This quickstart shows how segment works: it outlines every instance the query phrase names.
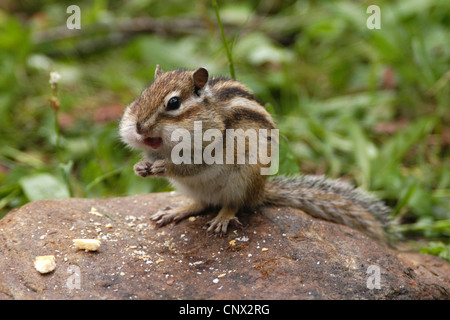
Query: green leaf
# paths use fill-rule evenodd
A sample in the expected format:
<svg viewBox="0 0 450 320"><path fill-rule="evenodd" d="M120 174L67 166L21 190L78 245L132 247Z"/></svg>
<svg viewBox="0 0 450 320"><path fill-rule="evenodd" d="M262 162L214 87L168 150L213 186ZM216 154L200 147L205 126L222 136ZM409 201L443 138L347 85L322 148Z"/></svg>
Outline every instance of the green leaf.
<svg viewBox="0 0 450 320"><path fill-rule="evenodd" d="M69 177L74 164L72 160L67 161L69 162L64 163L60 163L59 166L61 170L67 178L68 177Z"/></svg>
<svg viewBox="0 0 450 320"><path fill-rule="evenodd" d="M409 186L401 197L397 205L392 214L393 216L397 216L399 213L408 203L413 194L415 193L417 185L418 184L416 180L411 180L409 184Z"/></svg>
<svg viewBox="0 0 450 320"><path fill-rule="evenodd" d="M417 120L408 125L405 129L399 131L392 137L384 143L376 157L373 159L371 168L373 180L372 181L374 186L378 187L382 185L387 185L392 178L393 173L398 171L399 166L402 162L407 154L411 149L424 142L427 137L436 125L438 119L434 116L429 116Z"/></svg>
<svg viewBox="0 0 450 320"><path fill-rule="evenodd" d="M347 117L345 124L346 123L353 145L355 161L360 170L361 174L359 181L364 188L368 188L370 186L371 172L371 165L369 148L372 146L366 136L361 126L355 121Z"/></svg>
<svg viewBox="0 0 450 320"><path fill-rule="evenodd" d="M62 198L66 198L70 197L69 191L66 185L58 179L52 175L47 173L42 173L33 176L27 177L20 179L19 183L29 201L33 201L45 199Z"/></svg>
<svg viewBox="0 0 450 320"><path fill-rule="evenodd" d="M287 140L282 136L280 136L279 143L279 169L278 174L283 174L288 175L297 174L300 172L298 164L295 156L291 149Z"/></svg>
<svg viewBox="0 0 450 320"><path fill-rule="evenodd" d="M438 241L440 242L430 242L427 247L424 247L420 249L420 253L434 255L442 258L448 261L450 261L450 245L446 245L442 242Z"/></svg>

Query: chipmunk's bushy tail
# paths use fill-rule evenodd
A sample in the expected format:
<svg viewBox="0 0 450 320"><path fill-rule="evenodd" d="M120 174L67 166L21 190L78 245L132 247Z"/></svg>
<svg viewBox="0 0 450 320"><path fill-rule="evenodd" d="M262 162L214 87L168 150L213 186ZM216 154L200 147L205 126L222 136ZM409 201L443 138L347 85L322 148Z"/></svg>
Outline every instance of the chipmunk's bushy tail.
<svg viewBox="0 0 450 320"><path fill-rule="evenodd" d="M387 242L387 238L386 229L389 223L389 208L380 201L374 198L370 195L346 183L335 180L331 180L321 176L313 176L303 175L295 177L277 177L270 179L266 182L265 193L265 203L274 205L295 207L304 211L312 216L352 227L383 243Z"/></svg>

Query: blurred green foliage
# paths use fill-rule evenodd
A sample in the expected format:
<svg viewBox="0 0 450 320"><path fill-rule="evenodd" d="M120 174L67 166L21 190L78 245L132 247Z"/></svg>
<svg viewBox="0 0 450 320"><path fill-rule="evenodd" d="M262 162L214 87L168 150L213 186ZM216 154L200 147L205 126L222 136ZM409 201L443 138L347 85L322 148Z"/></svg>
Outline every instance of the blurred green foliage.
<svg viewBox="0 0 450 320"><path fill-rule="evenodd" d="M246 83L273 113L283 136L280 159L280 172L285 174L301 172L341 177L371 191L388 203L400 225L397 230L409 237L423 237L443 240L426 252L442 252L449 248L450 226L449 114L450 80L450 1L444 0L376 1L381 10L381 30L366 28L367 8L372 1L264 1L217 1L233 59L237 79ZM165 69L206 67L214 74L229 75L228 61L211 1L153 0L132 0L124 2L105 0L67 2L53 0L24 2L6 1L0 11L0 193L1 216L28 201L50 197L67 196L70 189L76 197L102 197L123 196L171 189L166 181L141 179L133 174L132 167L140 156L124 147L118 136L117 127L123 107L134 100L151 81L157 63ZM70 172L69 183L64 179L56 152L55 115L50 106L49 74L52 70L62 74L59 85L61 142L63 163ZM81 30L68 30L66 7L73 3L81 8Z"/></svg>

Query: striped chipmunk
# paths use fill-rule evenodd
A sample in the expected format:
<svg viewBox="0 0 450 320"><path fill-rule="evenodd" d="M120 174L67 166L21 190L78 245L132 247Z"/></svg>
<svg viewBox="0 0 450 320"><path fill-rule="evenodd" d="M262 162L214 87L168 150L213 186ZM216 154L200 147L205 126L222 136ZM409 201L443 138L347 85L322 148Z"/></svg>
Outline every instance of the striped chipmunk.
<svg viewBox="0 0 450 320"><path fill-rule="evenodd" d="M241 224L235 215L240 209L255 208L264 204L299 208L312 216L352 227L381 242L386 242L389 210L382 202L344 182L327 179L323 176L305 175L289 177L276 176L268 178L269 173L276 171L278 131L270 114L265 108L241 82L223 77L210 77L206 68L199 68L194 71L181 69L165 72L157 65L154 80L133 103L126 108L120 123L120 136L129 147L143 151L143 160L134 165L134 172L141 177L166 177L178 191L194 200L188 205L159 211L150 217L159 227L198 213L210 207L219 208L217 216L209 222L208 232L220 234L226 233L230 222Z"/></svg>

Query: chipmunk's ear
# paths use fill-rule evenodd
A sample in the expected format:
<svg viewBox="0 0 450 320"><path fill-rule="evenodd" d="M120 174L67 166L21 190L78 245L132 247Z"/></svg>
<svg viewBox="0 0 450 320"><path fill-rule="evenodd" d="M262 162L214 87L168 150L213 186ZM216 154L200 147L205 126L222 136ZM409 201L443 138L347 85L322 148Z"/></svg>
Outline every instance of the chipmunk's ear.
<svg viewBox="0 0 450 320"><path fill-rule="evenodd" d="M203 68L199 68L193 72L192 78L194 83L196 93L205 86L208 80L209 75L207 69Z"/></svg>
<svg viewBox="0 0 450 320"><path fill-rule="evenodd" d="M164 73L162 69L158 63L156 66L156 68L154 78L155 79L156 79L162 75Z"/></svg>

